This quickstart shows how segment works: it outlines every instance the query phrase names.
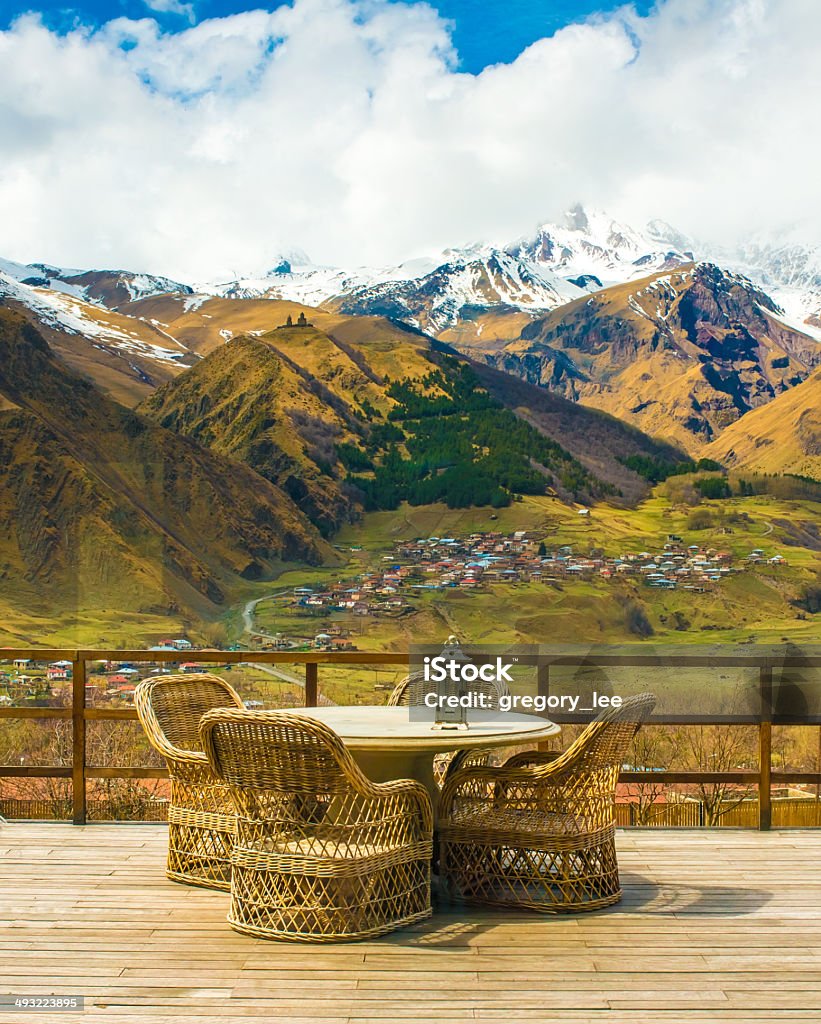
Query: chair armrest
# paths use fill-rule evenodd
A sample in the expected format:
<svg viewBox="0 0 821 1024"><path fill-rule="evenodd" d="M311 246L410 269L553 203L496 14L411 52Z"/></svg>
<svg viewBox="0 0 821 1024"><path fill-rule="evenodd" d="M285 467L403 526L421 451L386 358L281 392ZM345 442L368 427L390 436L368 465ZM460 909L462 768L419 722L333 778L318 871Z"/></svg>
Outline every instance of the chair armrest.
<svg viewBox="0 0 821 1024"><path fill-rule="evenodd" d="M433 827L433 812L431 798L425 786L414 780L406 779L394 780L382 783L375 783L362 774L360 778L356 780L355 787L362 795L373 800L387 800L393 798L400 799L404 797L417 804L422 821L423 831L432 833Z"/></svg>
<svg viewBox="0 0 821 1024"><path fill-rule="evenodd" d="M491 752L489 748L468 748L456 752L446 767L444 775L445 781L457 772L467 768L478 767L484 767L488 765L488 759Z"/></svg>
<svg viewBox="0 0 821 1024"><path fill-rule="evenodd" d="M543 751L534 750L516 753L506 760L503 767L508 768L514 768L523 767L530 764L544 764L552 762L562 755L562 751Z"/></svg>
<svg viewBox="0 0 821 1024"><path fill-rule="evenodd" d="M187 765L209 766L208 756L203 752L187 750L182 748L177 748L169 745L168 752L166 756L171 759L178 761Z"/></svg>

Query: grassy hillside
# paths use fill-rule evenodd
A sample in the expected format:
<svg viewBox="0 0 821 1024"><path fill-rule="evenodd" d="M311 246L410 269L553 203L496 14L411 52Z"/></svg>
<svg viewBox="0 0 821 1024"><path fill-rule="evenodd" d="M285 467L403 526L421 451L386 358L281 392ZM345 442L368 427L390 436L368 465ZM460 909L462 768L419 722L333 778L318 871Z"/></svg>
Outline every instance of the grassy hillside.
<svg viewBox="0 0 821 1024"><path fill-rule="evenodd" d="M685 459L684 453L674 446L652 438L637 428L603 411L571 402L551 391L479 363L473 363L476 372L485 387L506 406L547 435L561 440L561 444L596 476L614 486L627 503L638 501L646 492L646 482L624 467L624 462L632 456L650 458L673 466Z"/></svg>
<svg viewBox="0 0 821 1024"><path fill-rule="evenodd" d="M194 619L214 618L243 580L274 575L285 561L332 562L334 555L283 492L240 463L226 459L123 408L57 362L43 339L20 315L0 309L0 389L5 407L0 413L0 607L13 610L6 620L8 637L21 640L36 639L15 622L117 622L121 616L187 616Z"/></svg>
<svg viewBox="0 0 821 1024"><path fill-rule="evenodd" d="M583 495L587 501L610 492L631 503L647 492L646 482L622 464L626 456L639 455L677 461L684 455L607 416L475 363L467 381L459 382L467 364L421 333L378 317L341 317L308 310L310 326L283 327L239 337L212 349L200 363L157 391L139 407L159 423L244 462L288 492L327 536L359 507L390 507L405 499L426 504L441 497L455 503L505 504L512 493L536 493L552 488L563 496ZM135 304L145 309L148 304L183 301L164 297ZM268 303L265 308L292 309L287 303ZM215 308L211 302L191 312Z"/></svg>
<svg viewBox="0 0 821 1024"><path fill-rule="evenodd" d="M343 494L329 470L336 461L335 443L346 441L363 429L345 404L327 402L325 393L276 349L262 340L246 337L222 346L175 382L156 391L139 409L167 428L187 436L215 451L243 462L277 486L281 487L326 535L354 513L351 503Z"/></svg>
<svg viewBox="0 0 821 1024"><path fill-rule="evenodd" d="M196 357L164 332L160 324L135 318L68 296L58 296L64 311L75 325L70 331L46 322L31 309L11 299L5 301L5 305L26 317L49 344L51 349L69 369L93 383L114 400L126 406L133 406L196 361Z"/></svg>
<svg viewBox="0 0 821 1024"><path fill-rule="evenodd" d="M353 490L344 486L347 470L339 452L362 451L373 433L370 420L383 419L398 403L389 397L386 381L390 375L420 376L433 368L429 339L373 318L364 318L349 326L343 317L330 334L313 326L278 328L257 336L245 335L217 347L190 370L154 393L139 407L143 413L168 428L192 438L215 451L240 460L285 491L326 536L358 512Z"/></svg>
<svg viewBox="0 0 821 1024"><path fill-rule="evenodd" d="M723 432L720 437L705 449L705 454L733 468L775 474L792 473L821 481L821 369L803 383L781 395L768 405L750 412Z"/></svg>

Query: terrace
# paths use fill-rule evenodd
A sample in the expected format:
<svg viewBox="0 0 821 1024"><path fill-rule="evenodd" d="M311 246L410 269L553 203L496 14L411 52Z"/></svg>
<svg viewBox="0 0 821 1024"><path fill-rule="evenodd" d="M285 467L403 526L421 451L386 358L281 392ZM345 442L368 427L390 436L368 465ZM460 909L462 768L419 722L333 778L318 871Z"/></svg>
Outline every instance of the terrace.
<svg viewBox="0 0 821 1024"><path fill-rule="evenodd" d="M617 838L626 898L618 906L599 913L556 918L442 905L428 922L374 941L320 947L267 942L234 933L226 924L227 894L178 885L164 878L165 833L160 825L69 825L19 822L0 831L3 992L84 995L87 1018L114 1023L129 1021L244 1022L253 1019L309 1024L500 1020L637 1024L648 1022L818 1020L821 1008L821 878L816 868L821 854L821 832L621 832Z"/></svg>
<svg viewBox="0 0 821 1024"><path fill-rule="evenodd" d="M3 657L72 662L71 707L0 707L0 727L12 719L55 719L73 726L70 765L4 765L0 774L9 780L56 778L71 786L72 823L11 821L0 832L0 946L4 960L0 992L83 995L86 1018L110 1021L241 1021L256 1018L308 1023L339 1022L500 1020L649 1022L818 1020L821 1013L821 878L818 873L821 830L772 828L786 819L773 795L786 786L820 785L820 772L773 770L773 732L790 725L818 727L821 718L806 711L798 719L779 712L774 694L782 668L821 668L821 657L748 657L739 670L756 678L759 707L745 714L688 716L688 725L702 722L755 730L759 759L755 768L653 772L654 784L692 786L722 784L751 787L756 829L623 829L617 834L624 898L616 907L590 914L558 917L464 906L437 896L433 919L377 940L319 947L259 940L234 933L226 924L227 894L173 884L164 877L165 824L85 822L90 818L89 791L102 780L156 780L165 769L140 765L87 764L87 730L99 722L125 723L136 718L131 707L86 706L87 666L98 660L180 662L180 652L8 651ZM320 697L320 675L355 665L407 665L407 654L253 652L254 662L304 666L304 702L312 706ZM562 657L538 668L538 690L545 694L561 684ZM596 658L611 671L647 668L647 654ZM196 661L224 665L247 661L250 652L196 652ZM647 784L648 771L623 771L624 789ZM653 726L680 726L682 716L662 711ZM682 655L674 672L700 668L691 655ZM703 670L715 670L716 658L704 659ZM569 727L573 716L554 714Z"/></svg>

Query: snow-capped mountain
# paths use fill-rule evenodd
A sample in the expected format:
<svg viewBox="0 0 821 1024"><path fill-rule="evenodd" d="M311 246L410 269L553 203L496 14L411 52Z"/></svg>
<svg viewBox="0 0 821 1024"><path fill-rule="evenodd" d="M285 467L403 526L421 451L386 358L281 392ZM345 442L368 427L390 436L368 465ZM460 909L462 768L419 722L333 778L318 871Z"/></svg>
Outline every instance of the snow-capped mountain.
<svg viewBox="0 0 821 1024"><path fill-rule="evenodd" d="M238 299L283 299L316 306L326 303L329 299L360 287L373 280L376 272L366 268L351 271L336 267L312 265L306 256L301 264L286 259L278 261L273 268L264 275L239 278L231 281L198 283L195 290L198 295Z"/></svg>
<svg viewBox="0 0 821 1024"><path fill-rule="evenodd" d="M532 261L575 283L584 283L589 290L617 284L662 270L669 270L695 259L693 252L650 230L642 233L616 221L603 212L578 205L567 212L561 225L547 223L540 226L534 235L520 239L505 248L511 255Z"/></svg>
<svg viewBox="0 0 821 1024"><path fill-rule="evenodd" d="M787 242L751 242L733 251L715 254L729 267L740 271L762 286L780 306L788 323L821 339L821 246L808 246Z"/></svg>
<svg viewBox="0 0 821 1024"><path fill-rule="evenodd" d="M690 262L694 254L680 251L650 234L642 234L600 212L574 207L561 225L544 224L531 236L503 245L479 244L445 250L431 257L411 260L393 267L345 269L312 265L302 252L276 258L273 268L262 276L197 286L197 292L234 298L275 298L331 307L350 314L378 314L400 319L435 334L494 309L539 315L594 290Z"/></svg>
<svg viewBox="0 0 821 1024"><path fill-rule="evenodd" d="M568 281L534 260L521 258L491 246L468 250L458 250L448 253L448 259L420 277L403 279L396 276L354 288L330 300L339 311L350 314L376 314L402 320L435 334L489 310L523 310L534 313L549 310L585 294L587 286Z"/></svg>
<svg viewBox="0 0 821 1024"><path fill-rule="evenodd" d="M690 238L664 222L656 220L647 225L647 235L660 243L674 246L695 253L698 259L715 263L729 270L747 277L773 299L787 324L821 341L821 246L798 243L788 237L777 239L754 237L736 246L718 246Z"/></svg>
<svg viewBox="0 0 821 1024"><path fill-rule="evenodd" d="M132 393L139 397L165 382L196 361L196 356L159 323L148 317L136 316L110 309L98 301L87 301L82 286L67 283L52 273L56 268L40 268L40 275L32 276L30 267L23 267L3 261L0 273L0 306L7 305L24 311L47 339L55 352L72 370L97 381L114 397L130 404ZM48 286L38 282L44 281L43 269L48 271Z"/></svg>
<svg viewBox="0 0 821 1024"><path fill-rule="evenodd" d="M77 319L96 321L92 334L130 333L129 325L110 324L83 304L127 314L142 299L170 294L185 297L186 309L195 309L209 298L286 300L350 315L377 314L401 320L458 345L516 337L530 321L587 294L705 260L746 276L773 298L785 323L821 340L821 247L804 247L785 242L756 241L737 248L717 249L690 238L662 220L653 220L640 230L619 222L602 211L576 205L560 223L544 223L529 234L509 243L465 245L387 267L338 267L313 264L305 253L297 249L276 254L265 271L236 279L188 284L138 272L69 270L39 263L25 265L0 261L0 289L29 289L18 300L61 320L66 329L78 331ZM161 342L155 359L172 358L160 336L169 326L146 317L154 337L144 341ZM134 308L136 316L146 316L144 309Z"/></svg>
<svg viewBox="0 0 821 1024"><path fill-rule="evenodd" d="M61 292L87 302L94 303L113 309L130 302L160 294L175 293L191 294L192 290L189 286L162 276L119 270L84 270L61 268L43 263L22 264L0 259L0 274L26 285Z"/></svg>

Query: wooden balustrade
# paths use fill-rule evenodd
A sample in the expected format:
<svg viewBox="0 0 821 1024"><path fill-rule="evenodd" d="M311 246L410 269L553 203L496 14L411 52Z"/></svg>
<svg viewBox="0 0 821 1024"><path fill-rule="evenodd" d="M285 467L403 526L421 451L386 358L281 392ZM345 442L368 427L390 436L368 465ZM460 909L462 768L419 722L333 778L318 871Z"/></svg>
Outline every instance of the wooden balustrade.
<svg viewBox="0 0 821 1024"><path fill-rule="evenodd" d="M305 665L305 707L318 704L320 666L408 666L409 652L261 651L169 651L16 648L0 650L0 661L25 658L38 661L72 661L72 703L65 707L0 707L0 719L70 719L72 723L72 757L71 766L0 765L0 778L71 778L73 824L85 825L88 811L87 782L91 779L154 779L167 777L166 769L135 766L97 766L87 764L86 726L89 721L137 721L136 711L131 708L102 708L86 706L87 664L104 660L124 662L177 663L188 658L207 665L288 663ZM520 664L537 664L537 690L540 695L549 695L551 666L637 667L744 668L757 670L760 701L756 715L654 715L650 724L703 725L717 724L754 725L758 728L759 761L755 771L623 771L619 779L624 782L693 784L722 782L755 785L758 791L758 829L770 829L772 818L771 792L772 786L799 783L821 786L821 772L773 771L771 766L773 668L821 668L820 656L660 655L636 654L525 655L517 657ZM809 724L821 726L821 717L809 716L793 719L781 716L775 724ZM580 723L590 718L550 712L549 718L561 723Z"/></svg>

